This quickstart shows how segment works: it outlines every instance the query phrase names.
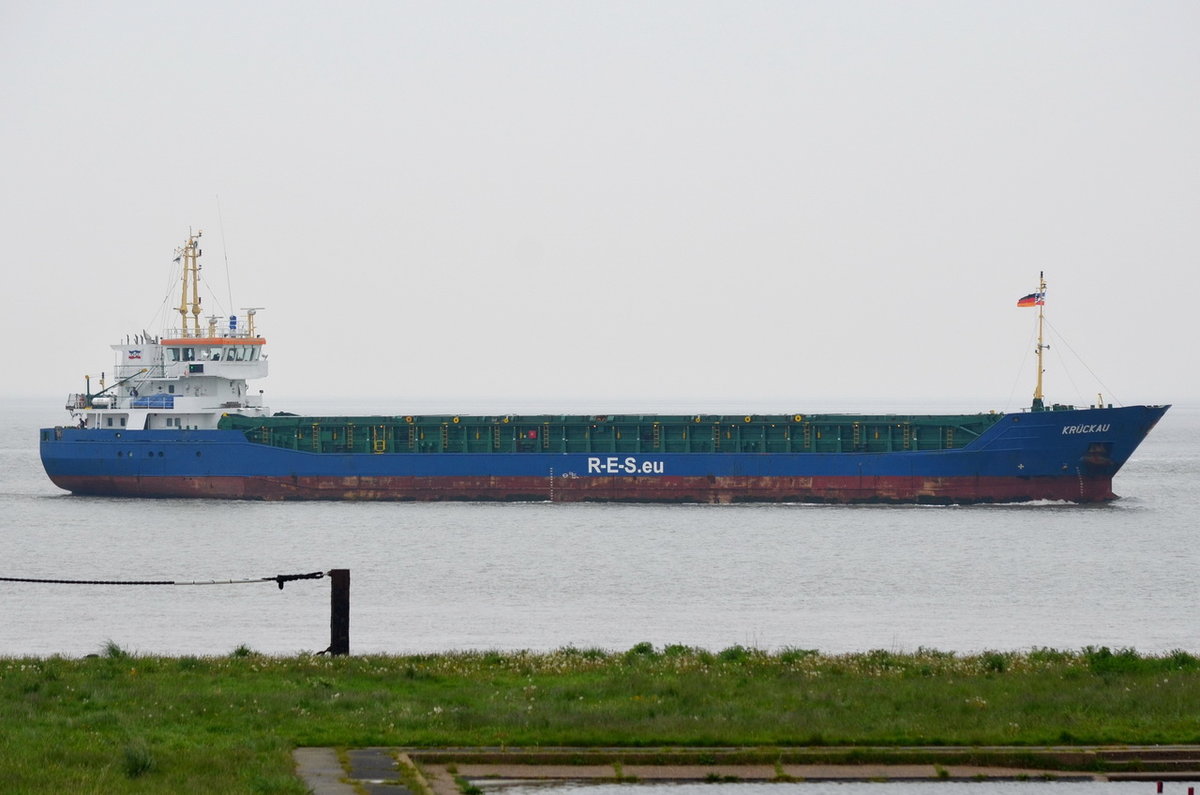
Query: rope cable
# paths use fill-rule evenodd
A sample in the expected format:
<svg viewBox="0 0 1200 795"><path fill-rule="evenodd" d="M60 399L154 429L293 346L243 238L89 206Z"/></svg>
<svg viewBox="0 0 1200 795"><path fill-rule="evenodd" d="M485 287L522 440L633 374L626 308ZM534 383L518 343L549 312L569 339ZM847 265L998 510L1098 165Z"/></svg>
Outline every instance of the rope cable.
<svg viewBox="0 0 1200 795"><path fill-rule="evenodd" d="M174 299L180 278L180 269L174 268L168 268L163 298L151 321L149 327L159 329L166 329L169 325L167 318L168 312L177 311L174 306L169 306ZM174 263L179 262L178 257L171 262Z"/></svg>
<svg viewBox="0 0 1200 795"><path fill-rule="evenodd" d="M1079 362L1116 404L1123 405L1123 402L1116 398L1113 392L1088 365L1086 361L1080 356L1060 332L1047 320L1047 323L1055 333L1057 340L1066 346Z"/></svg>
<svg viewBox="0 0 1200 795"><path fill-rule="evenodd" d="M212 302L217 305L218 313L223 316L231 315L231 310L226 308L221 303L215 286L208 281L202 274L199 278L199 283L205 287Z"/></svg>
<svg viewBox="0 0 1200 795"><path fill-rule="evenodd" d="M167 310L167 306L168 296L165 295L159 306L155 311L152 317L144 327L148 329L151 328L155 329L157 333L164 329L167 325L165 321Z"/></svg>
<svg viewBox="0 0 1200 795"><path fill-rule="evenodd" d="M1064 375L1070 384L1072 393L1076 396L1076 400L1082 398L1083 394L1075 380L1073 374L1070 364L1063 355L1059 343L1066 344L1061 335L1057 334L1057 330L1051 326L1051 330L1054 334L1055 345L1052 347L1054 357L1059 365L1059 372ZM1047 348L1051 348L1048 344Z"/></svg>
<svg viewBox="0 0 1200 795"><path fill-rule="evenodd" d="M1013 405L1014 396L1021 380L1024 376L1024 372L1029 356L1029 351L1036 336L1036 323L1031 329L1029 338L1025 347L1021 362L1018 368L1012 384L1008 398L1005 403L1005 411L1008 412Z"/></svg>
<svg viewBox="0 0 1200 795"><path fill-rule="evenodd" d="M232 291L229 263L226 240L224 233L220 201L218 193L216 200L221 241L225 265L230 312L233 308Z"/></svg>
<svg viewBox="0 0 1200 795"><path fill-rule="evenodd" d="M326 572L319 571L299 574L281 574L272 576L234 580L179 581L171 580L87 580L8 577L0 576L0 582L36 583L43 584L100 585L144 585L158 586L167 585L186 586L246 584L268 582L275 582L281 591L286 582L310 579L321 579L327 576Z"/></svg>

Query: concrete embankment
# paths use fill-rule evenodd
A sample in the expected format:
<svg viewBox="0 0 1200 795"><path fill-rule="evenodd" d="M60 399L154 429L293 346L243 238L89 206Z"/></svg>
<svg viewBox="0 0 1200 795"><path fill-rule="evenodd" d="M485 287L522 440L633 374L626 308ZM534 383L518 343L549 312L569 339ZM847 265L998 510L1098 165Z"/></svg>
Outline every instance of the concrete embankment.
<svg viewBox="0 0 1200 795"><path fill-rule="evenodd" d="M316 795L341 795L355 792L355 784L369 792L408 792L418 795L459 795L459 779L474 782L491 780L529 783L576 782L696 781L701 782L971 780L1019 780L1200 781L1200 745L1155 746L763 748L536 748L367 748L338 752L330 748L296 749L297 773Z"/></svg>

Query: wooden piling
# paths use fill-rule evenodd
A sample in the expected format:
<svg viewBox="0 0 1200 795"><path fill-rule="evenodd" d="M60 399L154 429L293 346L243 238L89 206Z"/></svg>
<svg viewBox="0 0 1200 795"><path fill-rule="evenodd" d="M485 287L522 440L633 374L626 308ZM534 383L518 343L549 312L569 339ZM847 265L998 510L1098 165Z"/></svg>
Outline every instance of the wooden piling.
<svg viewBox="0 0 1200 795"><path fill-rule="evenodd" d="M334 569L330 571L331 585L331 608L330 623L331 635L330 652L331 656L349 655L350 599L350 571L346 569Z"/></svg>

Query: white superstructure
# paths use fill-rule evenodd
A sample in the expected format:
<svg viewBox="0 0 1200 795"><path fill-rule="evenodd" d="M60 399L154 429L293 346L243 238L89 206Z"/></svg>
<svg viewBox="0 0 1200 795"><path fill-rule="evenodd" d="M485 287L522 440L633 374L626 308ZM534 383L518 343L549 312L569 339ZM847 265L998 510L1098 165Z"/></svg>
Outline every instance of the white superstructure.
<svg viewBox="0 0 1200 795"><path fill-rule="evenodd" d="M87 391L68 396L67 406L77 426L87 428L170 429L214 429L223 414L267 415L271 413L262 403L261 392L251 395L247 381L267 376L268 366L263 350L267 341L255 331L255 308L244 309L245 315L208 316L206 329L200 327L201 304L198 290L199 233L190 235L177 260L182 262L181 327L167 330L162 336L132 335L123 342L112 346L116 356L112 385L105 387L103 375L98 392Z"/></svg>

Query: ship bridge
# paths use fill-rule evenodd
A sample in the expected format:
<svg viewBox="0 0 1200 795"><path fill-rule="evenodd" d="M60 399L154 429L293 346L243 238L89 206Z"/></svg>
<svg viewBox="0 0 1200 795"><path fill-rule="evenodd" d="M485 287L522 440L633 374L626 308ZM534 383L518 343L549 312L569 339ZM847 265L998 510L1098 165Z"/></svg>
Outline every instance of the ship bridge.
<svg viewBox="0 0 1200 795"><path fill-rule="evenodd" d="M188 376L204 375L238 379L248 379L266 376L266 360L261 351L266 339L259 337L229 336L225 337L175 337L162 339L162 370L165 377L176 378Z"/></svg>
<svg viewBox="0 0 1200 795"><path fill-rule="evenodd" d="M271 412L263 405L261 391L251 396L246 381L268 375L267 358L263 350L266 340L255 331L255 315L262 307L243 307L244 315L210 315L202 326L199 287L199 233L195 233L177 253L176 262L181 262L180 326L155 337L147 332L127 336L124 341L111 346L116 358L110 386L102 372L98 391L93 392L89 376L85 392L69 395L66 406L79 428L142 429L214 429L223 415L230 413L264 417Z"/></svg>

